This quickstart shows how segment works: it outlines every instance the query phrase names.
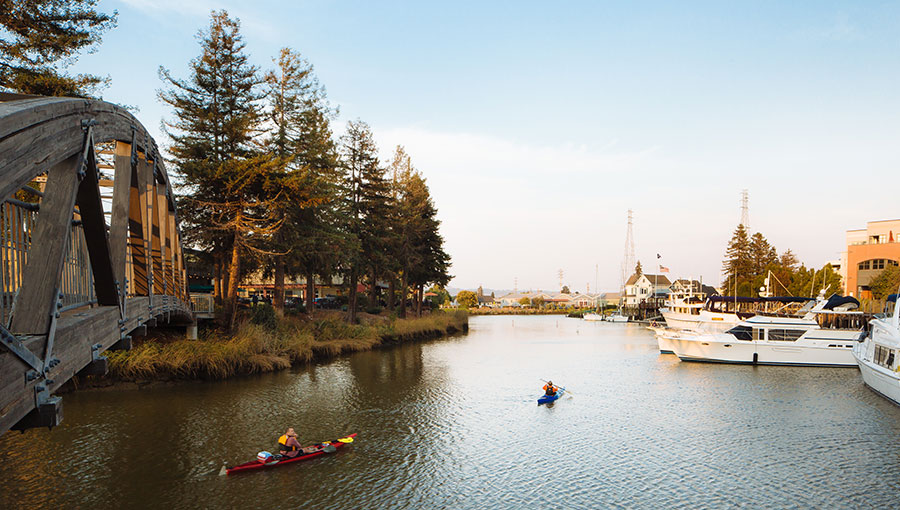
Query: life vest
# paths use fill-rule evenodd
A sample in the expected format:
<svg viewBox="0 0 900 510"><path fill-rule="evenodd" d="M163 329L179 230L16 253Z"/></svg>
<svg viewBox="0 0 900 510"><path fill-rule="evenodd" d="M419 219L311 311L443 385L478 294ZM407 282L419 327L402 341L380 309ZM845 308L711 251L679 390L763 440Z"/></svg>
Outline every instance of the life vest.
<svg viewBox="0 0 900 510"><path fill-rule="evenodd" d="M280 451L286 451L290 452L297 451L298 449L297 445L293 445L287 446L288 437L290 437L285 434L278 439L278 443Z"/></svg>
<svg viewBox="0 0 900 510"><path fill-rule="evenodd" d="M545 384L543 388L545 391L545 395L550 396L555 395L557 388L548 384Z"/></svg>

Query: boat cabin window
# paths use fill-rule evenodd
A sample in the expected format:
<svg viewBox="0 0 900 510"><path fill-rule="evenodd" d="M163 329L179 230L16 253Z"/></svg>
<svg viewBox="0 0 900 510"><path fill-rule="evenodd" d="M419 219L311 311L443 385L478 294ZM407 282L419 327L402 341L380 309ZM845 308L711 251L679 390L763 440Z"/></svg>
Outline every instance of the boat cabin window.
<svg viewBox="0 0 900 510"><path fill-rule="evenodd" d="M876 344L874 356L874 362L881 366L892 370L895 357L895 350Z"/></svg>
<svg viewBox="0 0 900 510"><path fill-rule="evenodd" d="M774 328L768 329L768 340L773 341L795 341L805 333L805 330L798 330Z"/></svg>
<svg viewBox="0 0 900 510"><path fill-rule="evenodd" d="M761 328L754 328L753 331L753 339L756 340L765 340L765 329Z"/></svg>
<svg viewBox="0 0 900 510"><path fill-rule="evenodd" d="M752 340L752 331L750 327L744 326L736 326L727 331L727 333L732 334L736 339L741 340Z"/></svg>

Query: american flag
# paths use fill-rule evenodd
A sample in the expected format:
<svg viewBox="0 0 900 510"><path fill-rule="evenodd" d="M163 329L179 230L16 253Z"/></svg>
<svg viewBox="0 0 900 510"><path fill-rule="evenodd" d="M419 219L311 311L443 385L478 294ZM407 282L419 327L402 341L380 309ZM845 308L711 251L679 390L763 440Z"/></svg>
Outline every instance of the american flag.
<svg viewBox="0 0 900 510"><path fill-rule="evenodd" d="M667 273L670 271L668 267L664 266L659 266L661 274L662 273Z"/></svg>

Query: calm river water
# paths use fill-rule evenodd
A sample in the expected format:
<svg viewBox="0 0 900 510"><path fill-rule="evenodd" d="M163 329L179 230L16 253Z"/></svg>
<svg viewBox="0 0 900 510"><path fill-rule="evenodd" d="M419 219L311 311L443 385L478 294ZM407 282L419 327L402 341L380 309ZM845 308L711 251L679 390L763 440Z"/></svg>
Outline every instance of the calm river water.
<svg viewBox="0 0 900 510"><path fill-rule="evenodd" d="M65 395L65 423L56 429L4 434L0 440L0 508L490 508L892 507L900 506L900 410L865 387L856 369L761 367L687 363L659 353L651 333L638 325L593 323L559 317L472 317L468 335L358 354L308 368L222 382L204 382L144 390L85 392ZM287 425L296 427L304 443L356 432L358 441L334 454L280 468L226 477L217 475L223 461L234 464L253 459L259 450L270 450ZM541 378L550 378L574 392L551 407L536 405Z"/></svg>

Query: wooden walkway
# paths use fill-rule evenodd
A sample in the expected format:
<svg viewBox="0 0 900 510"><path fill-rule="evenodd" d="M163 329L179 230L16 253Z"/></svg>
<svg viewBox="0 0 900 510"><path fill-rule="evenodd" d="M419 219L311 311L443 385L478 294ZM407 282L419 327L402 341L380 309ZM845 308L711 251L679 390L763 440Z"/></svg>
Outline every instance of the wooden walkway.
<svg viewBox="0 0 900 510"><path fill-rule="evenodd" d="M193 322L176 207L165 165L152 138L136 118L120 107L101 101L0 94L0 243L0 344L0 431L58 424L62 418L62 401L52 393L77 373L98 374L106 372L106 360L100 353L111 348L130 348L132 334L143 334L156 324L189 325Z"/></svg>

